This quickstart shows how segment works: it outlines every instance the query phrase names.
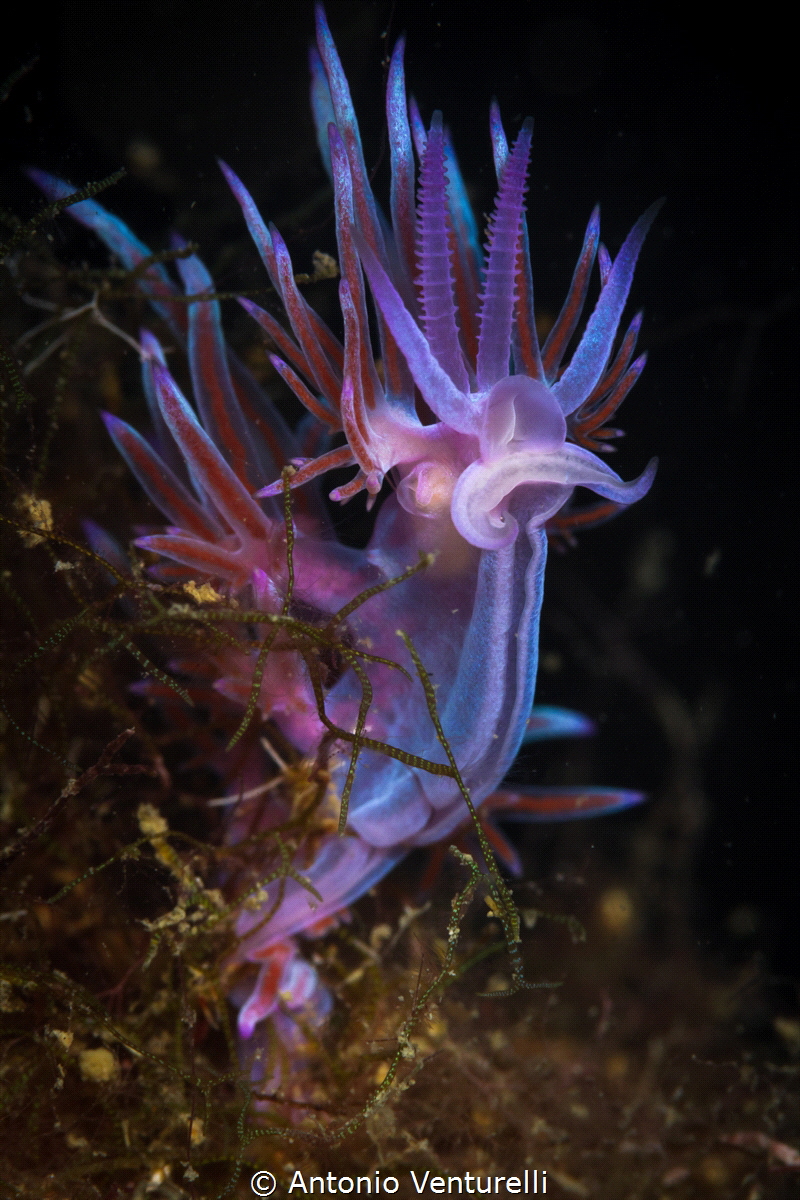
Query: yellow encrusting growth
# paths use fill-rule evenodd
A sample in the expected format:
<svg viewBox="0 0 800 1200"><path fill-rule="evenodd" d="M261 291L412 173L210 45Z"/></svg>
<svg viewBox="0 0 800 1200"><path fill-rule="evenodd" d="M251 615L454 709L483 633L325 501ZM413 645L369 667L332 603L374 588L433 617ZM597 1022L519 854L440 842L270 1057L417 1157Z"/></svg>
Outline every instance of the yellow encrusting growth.
<svg viewBox="0 0 800 1200"><path fill-rule="evenodd" d="M215 590L212 585L206 582L199 586L193 579L183 584L183 590L199 603L221 603L225 601L225 597Z"/></svg>
<svg viewBox="0 0 800 1200"><path fill-rule="evenodd" d="M53 532L53 525L52 506L48 500L39 498L32 494L23 492L17 497L16 506L25 521L35 528L47 533ZM46 539L36 533L25 530L20 530L20 536L27 548L32 548L42 543Z"/></svg>
<svg viewBox="0 0 800 1200"><path fill-rule="evenodd" d="M78 1067L83 1079L89 1081L97 1083L104 1083L112 1081L118 1073L118 1065L113 1053L104 1047L94 1049L85 1049L80 1052L78 1058Z"/></svg>

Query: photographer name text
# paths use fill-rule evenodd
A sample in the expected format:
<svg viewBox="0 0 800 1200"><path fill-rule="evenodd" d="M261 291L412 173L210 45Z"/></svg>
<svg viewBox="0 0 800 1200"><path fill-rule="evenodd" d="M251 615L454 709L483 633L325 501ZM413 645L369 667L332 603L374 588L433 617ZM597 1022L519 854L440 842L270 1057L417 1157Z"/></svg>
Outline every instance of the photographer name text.
<svg viewBox="0 0 800 1200"><path fill-rule="evenodd" d="M547 1195L547 1170L524 1169L519 1175L478 1175L467 1171L462 1175L441 1175L411 1170L408 1175L413 1188L411 1194L488 1195L510 1194L525 1195ZM353 1176L332 1174L304 1176L301 1171L296 1170L287 1189L289 1195L296 1197L315 1194L366 1195L378 1194L393 1195L399 1191L401 1181L394 1175L381 1176L377 1171L372 1175Z"/></svg>

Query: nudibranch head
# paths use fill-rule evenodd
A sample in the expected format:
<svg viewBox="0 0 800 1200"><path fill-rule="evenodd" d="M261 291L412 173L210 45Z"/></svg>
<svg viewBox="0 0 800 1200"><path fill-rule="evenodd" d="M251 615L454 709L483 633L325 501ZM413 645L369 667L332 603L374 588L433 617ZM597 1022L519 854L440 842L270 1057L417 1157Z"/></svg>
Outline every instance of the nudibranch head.
<svg viewBox="0 0 800 1200"><path fill-rule="evenodd" d="M526 486L535 524L543 525L565 505L576 485L585 487L619 503L630 503L649 488L655 469L654 463L633 484L625 484L597 456L567 440L567 422L552 391L545 384L525 376L510 376L497 383L486 398L480 435L480 457L465 468L454 487L451 504L452 519L459 532L469 542L484 549L498 549L513 542L518 532L517 523L508 511L508 500L514 490Z"/></svg>
<svg viewBox="0 0 800 1200"><path fill-rule="evenodd" d="M639 250L659 205L653 205L635 225L614 262L600 246L601 294L569 364L563 365L564 353L580 320L599 243L599 214L593 212L567 300L544 346L540 348L535 322L524 202L533 123L526 120L512 148L508 146L496 105L492 107L490 124L499 189L483 253L448 132L438 111L426 131L414 103L406 98L402 38L391 57L387 92L387 113L392 167L391 222L380 219L368 178L349 89L321 6L317 7L317 51L312 52L312 100L321 144L334 187L345 329L344 345L335 349L297 293L286 251L276 231L267 230L239 179L225 169L271 277L285 305L296 341L281 337L292 364L275 355L273 362L301 400L333 430L343 430L347 446L301 463L292 485L298 486L334 465L356 465L355 479L331 494L343 502L364 488L374 497L390 471L402 506L419 517L447 520L470 545L493 550L512 543L519 530L507 507L513 492L523 487L534 500L533 523L544 525L563 508L577 485L592 490L616 507L644 496L653 479L654 463L633 483L625 483L597 455L618 432L603 427L642 370L644 358L631 362L640 319L636 318L615 358L612 353ZM375 370L369 332L365 274L377 312L383 377ZM249 302L247 308L274 339L275 322ZM264 488L262 495L278 495L280 482Z"/></svg>

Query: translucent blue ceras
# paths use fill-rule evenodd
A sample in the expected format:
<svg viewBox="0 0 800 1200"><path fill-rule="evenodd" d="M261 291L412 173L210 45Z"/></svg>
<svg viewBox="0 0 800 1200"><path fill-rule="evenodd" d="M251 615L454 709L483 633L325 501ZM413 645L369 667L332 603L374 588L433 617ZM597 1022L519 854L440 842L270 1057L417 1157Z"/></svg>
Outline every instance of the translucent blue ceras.
<svg viewBox="0 0 800 1200"><path fill-rule="evenodd" d="M350 643L390 660L408 660L396 631L408 634L434 683L441 723L475 805L525 819L560 819L621 808L639 799L639 793L596 789L506 793L497 790L525 738L587 733L587 722L563 710L532 708L548 530L566 534L644 496L653 480L655 463L627 484L598 455L619 432L605 425L642 371L644 356L633 360L639 317L614 349L639 250L658 206L640 217L613 262L599 242L599 214L592 214L566 302L543 348L537 340L524 202L532 126L527 120L510 148L495 106L489 121L499 190L482 251L448 132L436 112L427 131L405 89L402 39L392 54L386 98L391 170L390 218L382 217L371 189L346 80L321 6L312 61L312 98L319 139L334 188L344 343L335 337L301 295L286 247L278 231L265 225L243 183L222 164L292 331L247 299L241 301L277 349L272 364L310 412L294 435L223 341L217 301L175 302L175 287L162 267L149 267L139 281L155 307L187 346L196 408L182 395L152 334L141 335L143 373L156 435L149 441L114 416L104 418L116 445L168 523L165 532L140 538L137 544L164 557L174 578L208 582L244 607L280 614L288 586L280 471L292 463L291 487L309 489L331 467L353 466L353 479L330 495L343 503L364 488L374 499L388 477L391 488L363 552L340 545L314 497L297 510L293 596L311 613L334 614L366 589L395 578L430 552L433 565L364 602L346 620ZM289 1047L303 1040L292 1013L313 1024L325 1016L331 1003L314 970L298 954L293 935L315 932L384 875L409 849L446 839L466 817L463 798L455 783L367 748L360 754L350 799L346 835L326 834L299 868L322 900L290 879L275 912L277 884L269 888L262 907L239 917L240 958L262 964L254 988L240 997L240 1033L248 1039L262 1019L273 1014ZM373 692L364 734L435 762L446 761L416 680L378 663L363 664ZM325 733L305 662L291 651L267 658L258 706L303 756L314 759ZM68 211L97 232L130 268L149 253L118 220L90 200ZM217 692L245 706L252 686L253 656L244 647L208 656ZM363 687L350 668L327 689L324 708L334 725L355 731ZM596 256L600 272L600 295L569 363L563 357L580 320ZM196 257L177 262L187 294L210 294L213 282ZM571 508L574 487L590 488L603 499L591 511ZM35 171L34 176L53 197L69 194L69 186ZM349 755L331 758L334 787L341 793ZM375 305L379 346L369 336L368 289ZM513 870L513 852L492 828L494 843Z"/></svg>

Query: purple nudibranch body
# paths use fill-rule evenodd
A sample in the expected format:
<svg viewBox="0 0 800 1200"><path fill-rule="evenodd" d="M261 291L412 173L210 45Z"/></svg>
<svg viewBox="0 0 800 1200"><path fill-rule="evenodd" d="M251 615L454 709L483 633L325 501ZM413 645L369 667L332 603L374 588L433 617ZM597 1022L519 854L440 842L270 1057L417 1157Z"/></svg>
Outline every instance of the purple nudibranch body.
<svg viewBox="0 0 800 1200"><path fill-rule="evenodd" d="M389 219L382 217L371 189L347 83L321 6L312 61L312 103L334 193L344 339L341 343L302 297L281 234L265 224L241 181L222 164L290 327L248 300L241 301L277 348L271 362L310 412L293 433L224 342L217 300L181 303L164 267L148 267L139 284L188 352L195 407L182 395L151 332L141 334L142 371L154 426L150 441L115 416L105 416L110 436L167 522L164 532L138 538L138 545L160 555L175 579L202 579L247 608L280 614L288 586L280 470L293 463L292 488L300 488L294 556L295 597L327 619L366 589L398 576L430 553L433 565L369 599L347 618L347 636L373 654L411 665L396 631L408 634L434 684L442 726L475 804L520 819L560 819L622 808L642 798L638 793L598 789L497 792L525 738L589 733L587 721L564 710L532 708L548 531L567 532L643 497L653 480L655 463L627 484L599 456L618 432L605 426L643 368L644 356L633 358L640 317L616 344L639 250L659 205L638 220L613 262L600 247L600 294L569 362L563 360L580 320L599 243L599 213L592 213L566 303L542 347L536 332L524 199L533 125L527 120L510 147L494 105L489 120L499 190L482 252L448 131L436 112L427 131L405 91L402 38L392 54L386 92L392 176ZM338 913L373 885L409 850L449 837L467 815L454 779L425 772L366 748L358 758L345 836L329 833L302 872L321 899L289 878L273 916L278 885L268 888L263 907L240 914L241 958L261 965L254 987L240 997L239 1031L248 1039L266 1016L274 1016L288 1045L301 1038L291 1014L319 1023L331 1000L292 939ZM413 755L446 762L416 679L374 661L364 665L373 692L364 733ZM326 733L303 659L290 651L267 659L258 708L303 755L313 759ZM383 502L365 550L338 543L313 482L333 467L353 466L353 479L331 495L343 502L365 489L372 501L388 478L394 490ZM70 215L95 230L126 266L133 267L150 253L123 224L92 200L70 207ZM215 690L244 707L250 694L254 653L244 642L241 652L214 653ZM363 690L353 670L345 670L326 692L324 709L337 726L355 730ZM213 293L213 282L197 257L177 261L186 294ZM603 499L594 511L573 511L570 497L578 485ZM333 794L340 794L348 766L346 753L331 760ZM70 194L69 184L31 172L51 197ZM379 347L370 341L368 292L375 308Z"/></svg>

